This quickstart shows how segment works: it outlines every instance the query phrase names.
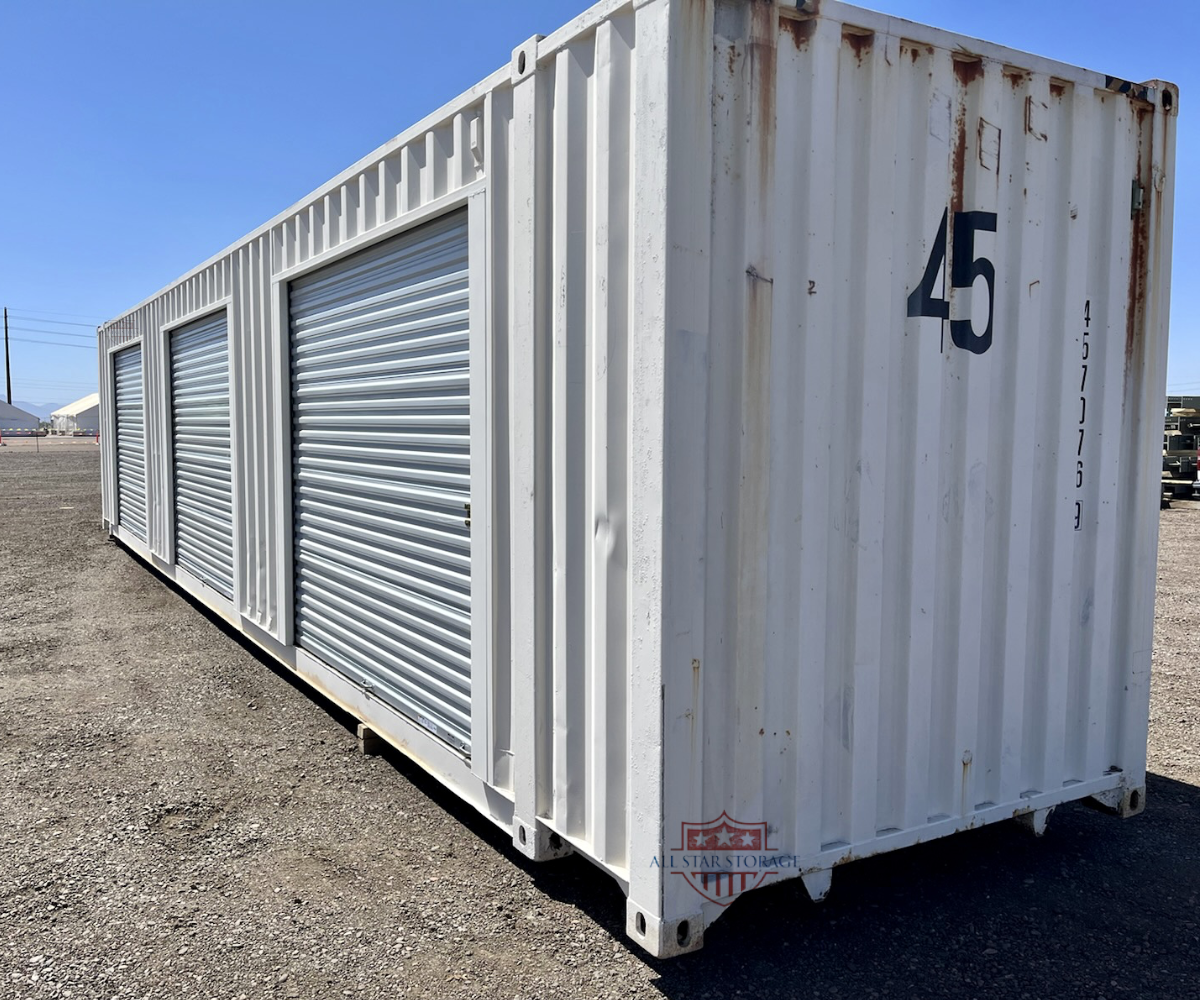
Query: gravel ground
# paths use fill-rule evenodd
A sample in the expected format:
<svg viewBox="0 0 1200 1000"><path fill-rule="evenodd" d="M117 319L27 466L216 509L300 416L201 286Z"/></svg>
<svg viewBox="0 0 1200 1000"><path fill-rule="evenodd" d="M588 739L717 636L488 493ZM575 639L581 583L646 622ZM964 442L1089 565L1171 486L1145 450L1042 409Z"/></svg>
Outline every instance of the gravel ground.
<svg viewBox="0 0 1200 1000"><path fill-rule="evenodd" d="M0 946L0 997L165 998L620 997L661 994L670 997L1164 997L1200 996L1200 615L1193 584L1200 559L1200 505L1163 511L1147 811L1125 823L1080 805L1059 808L1040 841L1012 823L839 868L829 901L814 907L796 881L750 894L707 932L704 952L674 961L652 961L623 938L623 897L613 881L579 858L537 866L516 856L503 835L397 754L365 759L357 753L351 720L297 685L115 544L100 529L98 450L88 442L15 442L0 451Z"/></svg>

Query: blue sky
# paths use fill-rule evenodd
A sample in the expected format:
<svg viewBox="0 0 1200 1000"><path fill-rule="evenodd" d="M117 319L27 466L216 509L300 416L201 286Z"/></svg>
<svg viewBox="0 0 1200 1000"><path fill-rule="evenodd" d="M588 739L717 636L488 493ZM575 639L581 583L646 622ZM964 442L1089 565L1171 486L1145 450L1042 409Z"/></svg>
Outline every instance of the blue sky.
<svg viewBox="0 0 1200 1000"><path fill-rule="evenodd" d="M583 10L587 0L461 0L457 3L361 0L349 5L286 0L10 0L0 7L0 35L5 41L0 100L0 304L9 306L15 399L58 406L95 389L96 359L89 340L95 324L118 314L232 242L507 61L512 48L534 33L548 33ZM877 0L871 7L1134 80L1165 78L1181 86L1171 350L1168 389L1200 394L1200 341L1196 336L1200 292L1193 286L1200 215L1198 127L1190 99L1200 100L1200 61L1193 52L1200 25L1200 5L1193 0L1158 0L1132 5L1102 5L1090 0Z"/></svg>

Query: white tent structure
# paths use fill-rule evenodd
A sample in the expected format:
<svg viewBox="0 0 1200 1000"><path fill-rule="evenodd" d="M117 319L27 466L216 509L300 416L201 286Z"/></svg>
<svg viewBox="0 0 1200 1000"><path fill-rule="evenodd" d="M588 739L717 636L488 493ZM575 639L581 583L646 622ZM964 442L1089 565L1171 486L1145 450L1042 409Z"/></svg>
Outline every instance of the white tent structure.
<svg viewBox="0 0 1200 1000"><path fill-rule="evenodd" d="M51 428L53 433L70 435L79 434L95 435L99 430L99 392L88 395L56 411L51 414Z"/></svg>
<svg viewBox="0 0 1200 1000"><path fill-rule="evenodd" d="M0 401L0 435L6 435L20 433L31 434L37 431L39 426L39 418L35 415L5 402Z"/></svg>

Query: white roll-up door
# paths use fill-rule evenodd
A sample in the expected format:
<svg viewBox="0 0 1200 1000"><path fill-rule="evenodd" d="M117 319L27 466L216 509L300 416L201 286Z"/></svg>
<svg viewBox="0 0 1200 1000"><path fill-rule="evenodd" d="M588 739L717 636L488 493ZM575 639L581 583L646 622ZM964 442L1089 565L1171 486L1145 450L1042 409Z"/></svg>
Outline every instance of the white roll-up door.
<svg viewBox="0 0 1200 1000"><path fill-rule="evenodd" d="M233 543L229 360L226 317L223 312L174 331L170 337L172 392L175 548L176 562L230 600L233 596Z"/></svg>
<svg viewBox="0 0 1200 1000"><path fill-rule="evenodd" d="M141 345L137 345L114 353L117 475L117 523L143 542L147 541L145 436L144 415L143 365Z"/></svg>
<svg viewBox="0 0 1200 1000"><path fill-rule="evenodd" d="M293 424L296 643L453 745L470 752L471 641L469 384L468 245L466 213L461 211L292 282L290 292Z"/></svg>

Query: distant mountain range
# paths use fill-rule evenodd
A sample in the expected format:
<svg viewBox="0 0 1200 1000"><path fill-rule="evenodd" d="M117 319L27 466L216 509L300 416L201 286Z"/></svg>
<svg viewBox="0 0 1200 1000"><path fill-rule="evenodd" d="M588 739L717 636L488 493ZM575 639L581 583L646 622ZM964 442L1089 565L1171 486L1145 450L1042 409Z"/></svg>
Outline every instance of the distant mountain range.
<svg viewBox="0 0 1200 1000"><path fill-rule="evenodd" d="M52 412L60 407L58 405L39 403L36 404L17 400L14 400L12 405L35 415L41 420L49 420Z"/></svg>

